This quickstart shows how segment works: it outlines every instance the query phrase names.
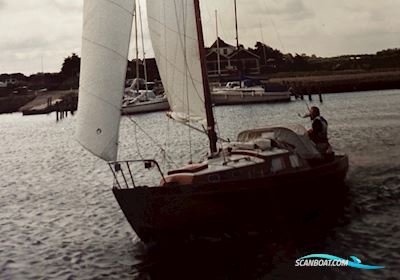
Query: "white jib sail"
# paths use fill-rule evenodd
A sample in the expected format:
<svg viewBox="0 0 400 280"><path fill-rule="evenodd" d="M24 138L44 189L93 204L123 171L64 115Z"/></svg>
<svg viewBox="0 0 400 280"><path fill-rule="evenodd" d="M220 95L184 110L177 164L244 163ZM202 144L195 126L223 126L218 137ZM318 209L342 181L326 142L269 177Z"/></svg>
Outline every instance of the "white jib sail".
<svg viewBox="0 0 400 280"><path fill-rule="evenodd" d="M200 59L194 7L194 1L188 0L147 0L147 9L149 30L158 68L162 81L172 112L171 116L175 119L181 121L202 121L206 119Z"/></svg>
<svg viewBox="0 0 400 280"><path fill-rule="evenodd" d="M124 91L127 63L134 5L134 0L84 0L84 6L81 63L78 111L78 119L77 136L78 140L83 146L94 154L107 161L117 160L118 140L122 99Z"/></svg>

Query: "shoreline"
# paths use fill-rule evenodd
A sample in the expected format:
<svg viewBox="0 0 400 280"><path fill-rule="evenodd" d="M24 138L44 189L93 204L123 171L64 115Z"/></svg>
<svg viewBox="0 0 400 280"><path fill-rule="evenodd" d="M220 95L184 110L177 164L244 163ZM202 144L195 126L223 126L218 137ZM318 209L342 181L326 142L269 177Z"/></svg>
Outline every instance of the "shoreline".
<svg viewBox="0 0 400 280"><path fill-rule="evenodd" d="M20 112L24 115L37 114L46 114L55 111L72 111L76 110L78 90L59 90L57 91L51 91L39 93L31 93L20 95L14 95L6 97L0 97L0 114L5 113L13 113ZM76 96L76 101L72 99Z"/></svg>
<svg viewBox="0 0 400 280"><path fill-rule="evenodd" d="M320 75L308 72L290 73L277 73L271 77L263 76L256 77L270 86L283 85L293 90L295 95L314 95L334 93L341 93L363 91L379 90L400 89L400 70L387 70L389 71L369 72L356 71L350 72L340 72ZM78 96L78 90L58 90L39 93L34 93L19 95L11 95L0 97L0 114L7 113L21 112L46 113L59 110L56 106L57 101L61 101L68 96ZM68 99L68 108L76 108L77 104L77 98L74 100ZM63 110L67 108L60 108Z"/></svg>
<svg viewBox="0 0 400 280"><path fill-rule="evenodd" d="M298 95L320 94L339 93L377 90L396 89L400 89L400 70L393 70L389 71L369 72L345 72L322 75L311 75L311 74L304 76L278 77L272 77L266 83L272 83L283 84L288 86L294 88Z"/></svg>

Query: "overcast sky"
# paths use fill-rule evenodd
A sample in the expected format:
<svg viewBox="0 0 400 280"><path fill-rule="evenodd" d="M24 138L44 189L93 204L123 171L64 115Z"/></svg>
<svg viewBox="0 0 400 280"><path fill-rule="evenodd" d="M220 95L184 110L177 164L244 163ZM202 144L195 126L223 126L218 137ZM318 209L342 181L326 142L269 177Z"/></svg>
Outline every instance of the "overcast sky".
<svg viewBox="0 0 400 280"><path fill-rule="evenodd" d="M253 47L256 41L263 41L268 45L285 53L303 53L326 57L347 54L375 53L380 50L390 48L400 48L400 0L241 0L237 0L239 24L239 40L247 47ZM20 72L30 74L42 71L42 67L45 72L58 72L65 57L74 52L80 54L83 0L0 0L0 73ZM228 43L235 44L233 0L201 0L203 24L206 45L210 45L215 38L215 28L214 11L218 10L220 36ZM145 31L145 45L147 56L152 56L152 52L148 32ZM143 18L146 19L144 0L140 0L143 6ZM134 51L131 47L131 59Z"/></svg>

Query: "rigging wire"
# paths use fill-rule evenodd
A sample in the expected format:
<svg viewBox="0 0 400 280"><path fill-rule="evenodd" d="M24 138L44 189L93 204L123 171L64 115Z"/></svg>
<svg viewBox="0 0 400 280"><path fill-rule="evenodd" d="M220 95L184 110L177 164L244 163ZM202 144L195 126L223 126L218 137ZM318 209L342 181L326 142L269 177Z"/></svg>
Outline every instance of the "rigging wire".
<svg viewBox="0 0 400 280"><path fill-rule="evenodd" d="M142 44L143 58L144 74L145 84L146 96L148 93L148 80L147 73L146 56L144 40L143 26L141 9L140 2L141 1L138 1L139 17L140 27Z"/></svg>
<svg viewBox="0 0 400 280"><path fill-rule="evenodd" d="M184 62L186 71L185 75L189 75L193 88L194 92L203 103L204 101L204 96L199 92L197 88L196 83L201 83L201 81L195 80L189 66L183 40L182 39L182 33L180 28L179 19L179 13L178 13L176 1L174 1L175 14L176 18L177 26L177 34L179 38L179 42L181 47L184 52ZM195 40L197 40L193 38L189 36L188 36L185 31L184 37L185 35L185 39ZM189 1L185 1L186 3Z"/></svg>
<svg viewBox="0 0 400 280"><path fill-rule="evenodd" d="M210 6L208 5L207 1L204 1L201 3L204 10L206 10L208 18L209 19L204 19L204 22L209 21L213 21L211 20L215 17L210 10ZM221 26L220 35L221 38L227 38L226 30L225 30L223 21L221 19L220 14L218 14L218 24ZM211 44L215 41L212 38L210 44ZM211 34L211 39L213 36ZM212 10L216 10L216 7L215 9ZM204 34L207 35L207 33ZM210 36L206 36L208 37ZM206 40L208 41L210 40Z"/></svg>
<svg viewBox="0 0 400 280"><path fill-rule="evenodd" d="M140 74L139 63L139 56L138 37L138 13L137 9L138 9L136 0L134 0L134 9L135 27L135 50L136 58L135 56L136 62L135 60L136 72L136 76L138 82ZM139 93L139 84L137 87L137 93Z"/></svg>
<svg viewBox="0 0 400 280"><path fill-rule="evenodd" d="M167 33L166 16L166 12L165 1L162 1L163 5L163 14L164 38L164 48L167 49ZM166 77L165 81L162 81L164 89L164 93L166 93L165 90L169 88L168 71L165 71L166 75ZM165 57L165 66L163 67L167 67L168 63L168 59L166 54Z"/></svg>
<svg viewBox="0 0 400 280"><path fill-rule="evenodd" d="M161 151L166 160L173 164L177 167L179 166L168 156L168 155L166 150L150 135L131 117L127 118L138 128L139 128L139 130L153 142Z"/></svg>
<svg viewBox="0 0 400 280"><path fill-rule="evenodd" d="M282 41L280 35L273 19L269 12L269 9L266 2L268 1L266 0L260 0L264 5L266 13L273 27L276 34L278 40L280 44L282 51L286 52Z"/></svg>
<svg viewBox="0 0 400 280"><path fill-rule="evenodd" d="M222 142L225 142L223 138L217 137L217 142L220 146L222 151L223 146ZM221 135L217 119L216 118L216 116L213 117L217 120L215 122L216 132L217 130L217 135ZM223 160L225 162L227 161L226 157L225 152L220 153L222 154ZM229 138L228 141L225 141L229 142Z"/></svg>
<svg viewBox="0 0 400 280"><path fill-rule="evenodd" d="M166 33L167 35L166 15L165 1L162 1L163 9L163 18L164 44L164 48L167 48L167 38ZM170 121L168 117L167 119L167 131L165 139L164 147L166 152L168 149L168 145L170 128ZM164 167L168 169L170 168L170 162L167 157L167 153L163 151L163 155ZM165 91L168 87L168 75L165 82L163 80L164 85L164 93L166 96L166 91ZM165 57L165 68L167 64L168 66L168 59L166 55ZM165 71L167 76L169 71ZM175 166L177 166L176 163Z"/></svg>
<svg viewBox="0 0 400 280"><path fill-rule="evenodd" d="M187 13L188 1L184 1L185 5L182 9L183 13L183 31L184 43L183 47L184 55L185 62L187 62ZM189 71L187 63L185 63L185 85L186 98L187 112L187 116L190 116L190 105L189 90L188 71ZM188 129L189 150L189 152L190 159L189 164L193 163L192 151L192 147L191 130L189 126Z"/></svg>
<svg viewBox="0 0 400 280"><path fill-rule="evenodd" d="M140 150L137 134L137 127L135 124L134 129L134 133L135 143L137 151L138 154L141 160L144 160L144 158L140 151Z"/></svg>
<svg viewBox="0 0 400 280"><path fill-rule="evenodd" d="M163 146L164 146L165 151L169 150L168 149L169 134L170 130L170 118L167 118L166 126L165 141ZM166 153L163 153L163 157L164 169L169 169L169 163L166 157Z"/></svg>

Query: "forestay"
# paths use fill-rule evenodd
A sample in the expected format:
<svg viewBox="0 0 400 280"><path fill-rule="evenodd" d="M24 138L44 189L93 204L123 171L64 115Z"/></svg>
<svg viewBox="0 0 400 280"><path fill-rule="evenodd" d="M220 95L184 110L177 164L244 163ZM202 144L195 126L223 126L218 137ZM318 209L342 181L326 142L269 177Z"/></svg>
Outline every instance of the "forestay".
<svg viewBox="0 0 400 280"><path fill-rule="evenodd" d="M194 5L194 1L180 0L147 0L148 23L153 47L158 67L163 84L172 112L171 116L178 121L202 121L206 119L204 100L204 94L198 40L198 33L196 27L196 22Z"/></svg>
<svg viewBox="0 0 400 280"><path fill-rule="evenodd" d="M117 159L118 136L120 120L122 99L124 90L128 54L134 4L134 0L84 0L84 6L81 63L79 97L77 139L87 149L104 160L111 161Z"/></svg>

